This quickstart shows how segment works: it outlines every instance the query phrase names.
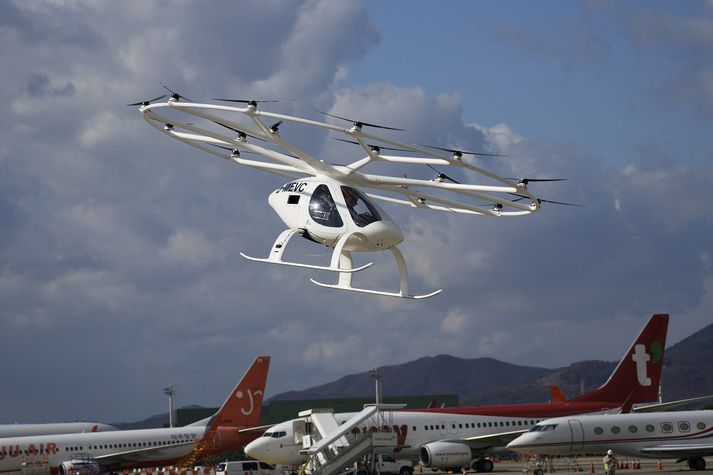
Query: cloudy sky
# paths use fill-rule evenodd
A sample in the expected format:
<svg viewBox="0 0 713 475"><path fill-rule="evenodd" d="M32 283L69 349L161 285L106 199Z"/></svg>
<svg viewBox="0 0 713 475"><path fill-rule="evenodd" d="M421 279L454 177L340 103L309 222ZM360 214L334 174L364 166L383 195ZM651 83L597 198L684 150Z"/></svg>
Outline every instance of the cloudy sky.
<svg viewBox="0 0 713 475"><path fill-rule="evenodd" d="M353 372L442 353L471 358L485 356L520 364L555 367L586 359L617 360L652 312L670 312L669 345L713 322L713 219L710 210L713 170L713 1L384 2L260 0L235 2L171 1L15 1L0 2L0 358L2 365L0 423L86 419L106 422L134 420L165 410L164 385L178 386L177 404L218 405L257 353L273 355L267 395L326 382ZM243 260L238 252L263 255L284 226L266 203L268 193L282 183L278 177L234 165L168 139L149 127L128 103L162 94L161 80L194 100L225 96L283 100L272 109L318 119L317 109L408 129L393 138L507 154L507 158L477 162L509 176L566 177L568 182L531 185L539 197L586 204L580 208L549 205L531 217L506 219L455 216L386 206L408 236L402 246L415 292L446 288L443 295L423 302L373 297L320 289L308 282L315 272L269 267ZM294 138L307 150L329 161L345 162L357 152L324 136L305 133ZM397 275L390 255L374 255L375 267L357 277L363 285L396 287ZM328 249L304 241L295 250L329 259Z"/></svg>

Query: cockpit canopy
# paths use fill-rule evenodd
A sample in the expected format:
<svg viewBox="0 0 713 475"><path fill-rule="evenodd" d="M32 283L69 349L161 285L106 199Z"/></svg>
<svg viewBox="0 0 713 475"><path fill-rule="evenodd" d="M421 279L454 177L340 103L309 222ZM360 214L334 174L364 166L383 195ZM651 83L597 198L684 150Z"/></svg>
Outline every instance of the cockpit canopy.
<svg viewBox="0 0 713 475"><path fill-rule="evenodd" d="M343 226L344 222L329 188L326 184L321 184L317 186L312 194L309 204L309 215L315 222L324 226L338 228ZM343 199L352 221L359 227L364 227L374 222L381 221L382 218L378 211L376 206L360 191L354 188L347 186L341 186L340 189Z"/></svg>
<svg viewBox="0 0 713 475"><path fill-rule="evenodd" d="M309 203L309 216L317 223L329 227L342 227L343 223L342 219L338 211L334 200L327 184L319 184L313 193Z"/></svg>
<svg viewBox="0 0 713 475"><path fill-rule="evenodd" d="M359 190L346 186L341 186L341 191L351 217L354 222L357 226L362 227L382 219L376 208L366 196Z"/></svg>

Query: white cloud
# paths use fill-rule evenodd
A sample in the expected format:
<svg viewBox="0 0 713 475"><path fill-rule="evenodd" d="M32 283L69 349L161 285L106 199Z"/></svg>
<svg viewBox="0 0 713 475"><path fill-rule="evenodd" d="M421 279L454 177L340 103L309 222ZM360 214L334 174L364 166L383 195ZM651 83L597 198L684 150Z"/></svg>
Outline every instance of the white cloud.
<svg viewBox="0 0 713 475"><path fill-rule="evenodd" d="M446 316L440 323L441 330L450 334L457 334L467 329L468 315L460 309L451 309Z"/></svg>

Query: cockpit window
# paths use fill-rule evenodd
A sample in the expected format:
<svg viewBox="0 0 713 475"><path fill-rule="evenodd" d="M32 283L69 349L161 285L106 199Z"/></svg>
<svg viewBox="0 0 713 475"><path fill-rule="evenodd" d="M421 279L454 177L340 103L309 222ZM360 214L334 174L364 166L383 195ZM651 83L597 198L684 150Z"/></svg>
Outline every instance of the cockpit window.
<svg viewBox="0 0 713 475"><path fill-rule="evenodd" d="M266 432L261 436L264 437L272 437L273 433L271 432Z"/></svg>
<svg viewBox="0 0 713 475"><path fill-rule="evenodd" d="M363 227L374 222L382 220L376 208L366 197L363 193L353 188L342 185L341 189L343 196L351 217L357 226Z"/></svg>
<svg viewBox="0 0 713 475"><path fill-rule="evenodd" d="M330 227L343 227L343 222L327 185L321 183L315 190L312 195L309 205L309 214L312 219L319 224Z"/></svg>
<svg viewBox="0 0 713 475"><path fill-rule="evenodd" d="M547 424L543 425L537 425L533 426L530 430L530 432L542 432L551 431L555 429L558 425L559 424Z"/></svg>

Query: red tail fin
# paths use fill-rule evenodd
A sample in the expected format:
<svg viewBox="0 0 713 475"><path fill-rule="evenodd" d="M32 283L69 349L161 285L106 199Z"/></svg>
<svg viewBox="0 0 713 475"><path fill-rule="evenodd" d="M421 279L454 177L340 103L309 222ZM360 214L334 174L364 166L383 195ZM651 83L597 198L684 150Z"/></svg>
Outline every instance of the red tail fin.
<svg viewBox="0 0 713 475"><path fill-rule="evenodd" d="M560 387L556 385L551 385L550 388L551 398L550 402L555 403L563 403L567 401L566 397L564 393Z"/></svg>
<svg viewBox="0 0 713 475"><path fill-rule="evenodd" d="M251 427L259 425L263 398L270 360L270 356L258 356L254 361L243 377L230 394L219 410L209 426L209 430L222 426L237 427Z"/></svg>
<svg viewBox="0 0 713 475"><path fill-rule="evenodd" d="M656 400L658 395L669 316L665 314L655 314L650 319L647 324L635 340L604 385L593 391L573 399L573 401L601 401L622 403L626 401L631 404L641 402L647 402ZM631 400L632 394L636 397Z"/></svg>

